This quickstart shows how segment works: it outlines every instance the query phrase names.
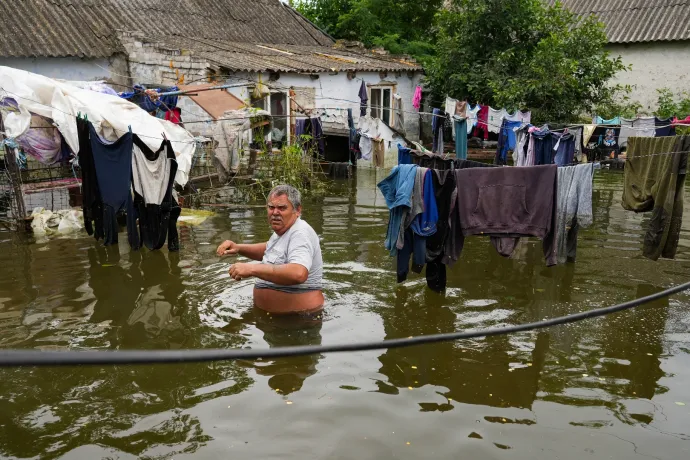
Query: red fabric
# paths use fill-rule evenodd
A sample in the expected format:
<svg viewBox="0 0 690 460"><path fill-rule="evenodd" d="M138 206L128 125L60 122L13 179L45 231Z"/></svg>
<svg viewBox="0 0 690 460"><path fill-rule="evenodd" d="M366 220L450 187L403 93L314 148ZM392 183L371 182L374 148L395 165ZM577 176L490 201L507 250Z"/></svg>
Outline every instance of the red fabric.
<svg viewBox="0 0 690 460"><path fill-rule="evenodd" d="M672 125L681 124L690 124L690 116L689 116L684 119L679 119L676 117L673 118Z"/></svg>
<svg viewBox="0 0 690 460"><path fill-rule="evenodd" d="M178 124L182 123L181 116L181 109L177 107L173 109L166 112L165 116L165 120Z"/></svg>
<svg viewBox="0 0 690 460"><path fill-rule="evenodd" d="M483 134L484 140L488 140L488 128L487 124L488 118L489 107L490 106L486 105L481 107L477 115L478 119L477 124L474 130L473 137L480 137L481 131Z"/></svg>

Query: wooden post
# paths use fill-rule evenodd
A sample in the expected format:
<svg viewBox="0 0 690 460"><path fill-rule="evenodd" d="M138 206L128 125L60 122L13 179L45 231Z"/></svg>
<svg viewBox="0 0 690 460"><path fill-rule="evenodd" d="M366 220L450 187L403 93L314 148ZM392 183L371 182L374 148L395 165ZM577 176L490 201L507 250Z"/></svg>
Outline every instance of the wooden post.
<svg viewBox="0 0 690 460"><path fill-rule="evenodd" d="M23 193L21 183L21 172L17 163L17 157L14 149L4 145L5 157L5 165L11 184L15 205L12 210L16 215L14 217L17 223L16 226L18 231L24 231L26 228L26 213ZM6 138L4 132L4 122L0 113L0 131L2 131L2 136L3 142Z"/></svg>

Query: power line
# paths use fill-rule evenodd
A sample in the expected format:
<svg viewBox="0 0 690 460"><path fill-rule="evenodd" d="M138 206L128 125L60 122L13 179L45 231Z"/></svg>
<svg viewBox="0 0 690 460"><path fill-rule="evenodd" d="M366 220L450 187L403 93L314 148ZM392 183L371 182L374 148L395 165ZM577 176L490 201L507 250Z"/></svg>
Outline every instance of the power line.
<svg viewBox="0 0 690 460"><path fill-rule="evenodd" d="M47 351L25 350L0 350L0 367L55 366L155 364L172 363L187 363L232 360L270 359L330 353L367 351L408 347L434 343L506 335L569 324L634 308L672 295L690 289L690 281L651 295L612 306L520 325L480 330L429 335L398 339L357 343L311 346L299 346L264 349L219 349L197 350L165 350L153 351L145 350L117 351Z"/></svg>

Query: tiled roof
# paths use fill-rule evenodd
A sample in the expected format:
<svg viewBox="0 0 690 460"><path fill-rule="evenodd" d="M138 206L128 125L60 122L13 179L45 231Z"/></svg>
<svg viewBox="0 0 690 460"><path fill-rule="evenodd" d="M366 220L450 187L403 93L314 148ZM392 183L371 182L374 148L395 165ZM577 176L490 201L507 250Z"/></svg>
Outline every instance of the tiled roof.
<svg viewBox="0 0 690 460"><path fill-rule="evenodd" d="M117 38L117 31L138 32L153 38L169 37L177 35L235 42L297 44L312 46L331 46L332 39L279 0L0 0L0 56L9 57L108 57L122 49Z"/></svg>
<svg viewBox="0 0 690 460"><path fill-rule="evenodd" d="M415 62L394 56L375 54L360 48L355 50L342 47L294 45L262 43L263 44L218 41L205 39L194 39L177 37L169 38L161 42L168 48L188 50L193 56L202 58L218 67L234 71L247 71L252 72L263 71L317 73L336 71L417 71L423 68Z"/></svg>
<svg viewBox="0 0 690 460"><path fill-rule="evenodd" d="M561 0L562 4L571 11L581 16L595 14L604 24L609 43L627 43L661 41L667 41L690 40L690 0ZM548 0L552 5L555 0Z"/></svg>

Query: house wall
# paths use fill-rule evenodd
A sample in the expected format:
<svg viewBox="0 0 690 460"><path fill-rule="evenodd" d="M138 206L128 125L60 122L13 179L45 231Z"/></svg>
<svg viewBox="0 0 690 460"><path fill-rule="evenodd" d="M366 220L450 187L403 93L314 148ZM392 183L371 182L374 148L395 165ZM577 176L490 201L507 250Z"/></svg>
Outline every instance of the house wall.
<svg viewBox="0 0 690 460"><path fill-rule="evenodd" d="M658 95L657 90L663 88L670 88L675 94L690 90L690 41L682 42L665 42L618 44L612 44L607 47L613 56L620 55L626 65L632 65L632 70L619 73L614 82L633 86L631 100L640 102L643 107L643 111L651 113L657 108Z"/></svg>
<svg viewBox="0 0 690 460"><path fill-rule="evenodd" d="M317 78L302 74L281 74L277 80L269 82L269 73L261 74L261 81L273 89L295 89L297 102L306 109L314 109L311 115L320 115L325 127L334 130L341 130L344 134L347 127L347 108L352 108L356 127L359 120L360 106L358 93L363 80L368 85L375 85L390 83L395 85L397 93L402 96L405 111L413 112L412 101L415 88L420 82L422 77L421 72L406 72L381 74L377 72L357 72L354 78L350 79L345 71L334 75L327 73L320 73ZM415 141L419 140L419 117L412 113L405 113L405 134L408 139ZM253 73L238 73L227 80L227 84L258 81L259 74ZM232 94L243 100L250 100L250 90L247 86L229 89Z"/></svg>
<svg viewBox="0 0 690 460"><path fill-rule="evenodd" d="M115 91L124 91L129 84L127 61L123 54L118 54L108 58L92 58L64 57L60 58L44 57L0 57L0 65L25 70L37 74L52 78L77 81L88 81L103 80L113 83Z"/></svg>

